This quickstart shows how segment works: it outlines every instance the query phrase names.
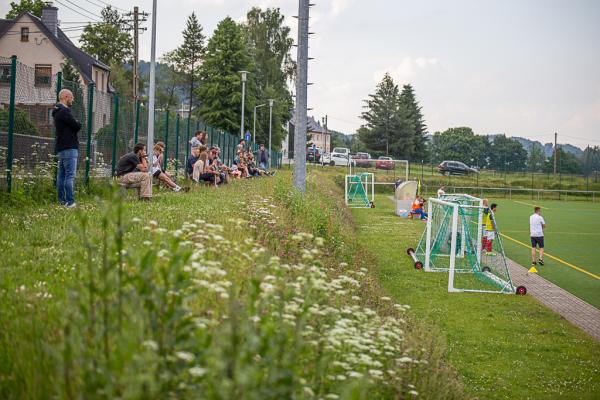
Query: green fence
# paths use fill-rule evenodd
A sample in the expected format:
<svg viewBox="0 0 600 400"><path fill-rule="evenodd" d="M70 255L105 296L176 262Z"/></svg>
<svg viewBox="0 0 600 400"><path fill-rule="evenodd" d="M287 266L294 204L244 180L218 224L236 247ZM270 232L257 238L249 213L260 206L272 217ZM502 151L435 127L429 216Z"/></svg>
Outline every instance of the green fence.
<svg viewBox="0 0 600 400"><path fill-rule="evenodd" d="M44 72L20 63L16 57L0 57L0 171L0 189L9 192L20 185L25 189L43 180L54 179L56 175L56 158L54 152L55 133L51 114L61 89L65 88L73 91L74 101L71 109L73 116L83 125L79 135L79 154L77 178L87 184L93 179L105 179L114 175L117 160L138 142L146 143L148 132L148 117L150 111L143 101L138 101L98 89L93 83L87 85L62 79L61 73L53 74ZM198 129L208 132L209 146L218 146L221 150L221 159L227 165L232 165L239 136L212 128L194 117L182 116L171 110L154 109L153 113L155 122L154 133L155 142L161 141L165 143L165 167L174 174L182 177L190 149L189 141ZM271 151L272 168L280 168L282 158L279 152ZM258 145L251 142L247 146L256 152Z"/></svg>

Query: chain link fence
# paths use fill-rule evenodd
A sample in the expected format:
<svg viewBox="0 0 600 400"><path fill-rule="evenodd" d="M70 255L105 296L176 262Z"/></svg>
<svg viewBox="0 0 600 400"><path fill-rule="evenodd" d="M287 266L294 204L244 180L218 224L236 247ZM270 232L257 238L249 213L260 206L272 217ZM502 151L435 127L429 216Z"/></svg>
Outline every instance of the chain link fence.
<svg viewBox="0 0 600 400"><path fill-rule="evenodd" d="M122 155L130 151L136 143L147 143L149 110L143 102L98 89L93 83L86 84L64 80L60 72L54 75L38 67L34 68L21 63L15 58L0 57L0 190L11 192L16 189L29 190L33 187L56 178L55 135L52 114L60 89L70 89L74 97L71 113L83 125L79 133L79 154L77 179L88 185L91 179L107 179L114 175L117 161ZM186 161L190 154L189 141L198 129L208 133L209 146L218 146L221 150L221 159L227 165L231 165L235 157L238 136L212 128L196 118L183 116L169 110L154 109L153 113L155 123L154 132L155 142L162 141L165 145L164 167L172 173L183 177ZM271 151L272 168L280 168L282 159L280 152ZM258 151L258 144L248 142L247 146L254 151Z"/></svg>

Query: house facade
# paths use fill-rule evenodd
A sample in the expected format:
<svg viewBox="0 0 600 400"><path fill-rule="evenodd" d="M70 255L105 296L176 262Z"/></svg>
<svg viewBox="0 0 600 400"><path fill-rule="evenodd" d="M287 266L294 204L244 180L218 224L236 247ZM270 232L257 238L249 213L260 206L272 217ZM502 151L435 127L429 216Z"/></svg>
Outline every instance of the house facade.
<svg viewBox="0 0 600 400"><path fill-rule="evenodd" d="M307 142L307 147L315 147L326 153L330 151L331 136L321 124L318 120L311 116L307 116L307 136L309 139ZM294 146L294 138L296 115L294 110L291 120L287 123L287 134L282 143L282 151L284 159L293 158Z"/></svg>
<svg viewBox="0 0 600 400"><path fill-rule="evenodd" d="M39 18L27 12L20 13L14 20L0 19L0 107L5 107L9 100L10 68L10 57L16 54L18 63L17 78L16 105L19 109L26 110L42 136L50 137L52 129L50 112L56 101L57 72L62 71L62 65L69 59L79 74L79 85L83 91L75 98L84 101L83 106L87 113L87 85L93 82L95 87L93 111L94 133L110 121L111 105L109 78L110 68L78 48L59 27L58 8L47 5L42 11L42 17Z"/></svg>

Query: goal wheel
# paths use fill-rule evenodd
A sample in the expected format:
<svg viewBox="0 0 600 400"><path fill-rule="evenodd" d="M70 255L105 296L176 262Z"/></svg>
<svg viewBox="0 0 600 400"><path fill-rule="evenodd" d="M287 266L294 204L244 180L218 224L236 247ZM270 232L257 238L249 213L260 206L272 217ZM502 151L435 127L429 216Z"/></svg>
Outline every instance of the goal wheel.
<svg viewBox="0 0 600 400"><path fill-rule="evenodd" d="M525 286L518 286L516 289L516 294L519 295L525 295L527 294L527 290Z"/></svg>
<svg viewBox="0 0 600 400"><path fill-rule="evenodd" d="M375 208L375 206L374 202L370 202L369 205L370 203L370 208Z"/></svg>
<svg viewBox="0 0 600 400"><path fill-rule="evenodd" d="M412 254L410 253L414 253L414 249L412 248L408 248L406 251L407 254L410 255Z"/></svg>
<svg viewBox="0 0 600 400"><path fill-rule="evenodd" d="M418 261L414 264L414 268L418 270L422 269L423 267L423 266L422 262Z"/></svg>
<svg viewBox="0 0 600 400"><path fill-rule="evenodd" d="M491 269L490 268L486 266L487 267L483 267L482 270L484 272L491 272Z"/></svg>

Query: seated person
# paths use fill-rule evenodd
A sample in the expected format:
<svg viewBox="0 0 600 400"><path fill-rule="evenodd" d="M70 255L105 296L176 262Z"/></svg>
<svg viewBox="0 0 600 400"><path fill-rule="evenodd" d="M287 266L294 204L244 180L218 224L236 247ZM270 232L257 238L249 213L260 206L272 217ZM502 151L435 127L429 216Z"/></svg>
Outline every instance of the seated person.
<svg viewBox="0 0 600 400"><path fill-rule="evenodd" d="M412 204L411 215L419 215L421 220L425 220L428 218L428 214L424 211L424 205L425 201L422 197L418 196L417 196Z"/></svg>
<svg viewBox="0 0 600 400"><path fill-rule="evenodd" d="M193 146L191 150L191 154L188 159L186 163L186 173L189 178L192 178L194 170L194 164L198 161L200 153L200 147L198 146Z"/></svg>
<svg viewBox="0 0 600 400"><path fill-rule="evenodd" d="M154 146L153 150L152 165L151 169L153 176L158 179L170 188L175 192L183 190L188 192L189 188L183 188L176 184L170 177L162 168L163 162L163 156L164 148L160 145L161 141Z"/></svg>
<svg viewBox="0 0 600 400"><path fill-rule="evenodd" d="M202 181L207 182L214 184L218 183L218 173L209 165L209 161L210 153L206 151L206 146L201 146L200 150L202 150L197 161L194 165L193 174L193 180L198 183Z"/></svg>
<svg viewBox="0 0 600 400"><path fill-rule="evenodd" d="M219 183L228 183L228 174L229 168L222 163L219 157L220 153L220 147L212 146L209 151L209 164L213 169L219 173Z"/></svg>
<svg viewBox="0 0 600 400"><path fill-rule="evenodd" d="M119 159L116 166L116 175L120 183L128 185L140 183L140 187L139 196L140 200L149 200L151 197L152 183L152 179L148 172L149 166L146 151L146 146L141 143L137 143L134 147L132 152L126 154Z"/></svg>

